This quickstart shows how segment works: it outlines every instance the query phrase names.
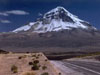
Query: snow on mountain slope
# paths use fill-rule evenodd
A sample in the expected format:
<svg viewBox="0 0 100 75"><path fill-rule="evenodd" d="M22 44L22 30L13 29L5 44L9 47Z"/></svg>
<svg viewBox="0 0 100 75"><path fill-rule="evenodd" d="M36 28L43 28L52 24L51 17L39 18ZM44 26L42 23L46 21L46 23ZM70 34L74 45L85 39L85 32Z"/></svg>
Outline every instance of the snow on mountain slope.
<svg viewBox="0 0 100 75"><path fill-rule="evenodd" d="M29 23L29 25L26 25L16 29L17 30L12 31L15 32L26 31L27 31L32 27L30 26L34 25L34 22L30 22L32 23Z"/></svg>
<svg viewBox="0 0 100 75"><path fill-rule="evenodd" d="M41 33L49 32L54 31L59 31L65 29L71 30L71 29L75 28L79 28L89 30L89 29L94 30L96 30L96 28L92 26L88 23L80 19L76 16L67 11L65 8L61 7L56 7L58 8L53 9L50 11L46 13L45 13L43 17L38 19L36 22L32 22L27 25L21 27L14 30L13 32L28 32L26 31Z"/></svg>

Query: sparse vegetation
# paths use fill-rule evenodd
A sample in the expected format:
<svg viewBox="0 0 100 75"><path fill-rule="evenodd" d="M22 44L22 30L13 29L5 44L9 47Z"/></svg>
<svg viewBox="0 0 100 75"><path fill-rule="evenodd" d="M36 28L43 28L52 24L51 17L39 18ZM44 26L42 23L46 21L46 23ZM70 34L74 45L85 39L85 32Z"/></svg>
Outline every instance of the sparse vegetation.
<svg viewBox="0 0 100 75"><path fill-rule="evenodd" d="M46 58L45 61L48 61Z"/></svg>
<svg viewBox="0 0 100 75"><path fill-rule="evenodd" d="M17 73L18 71L18 67L14 65L12 65L11 70L13 73Z"/></svg>
<svg viewBox="0 0 100 75"><path fill-rule="evenodd" d="M32 72L28 72L23 75L35 75L37 74Z"/></svg>
<svg viewBox="0 0 100 75"><path fill-rule="evenodd" d="M40 75L49 75L49 73L47 72L45 72Z"/></svg>
<svg viewBox="0 0 100 75"><path fill-rule="evenodd" d="M33 65L33 62L29 62L29 65Z"/></svg>
<svg viewBox="0 0 100 75"><path fill-rule="evenodd" d="M21 55L19 58L18 56L18 59L22 59Z"/></svg>
<svg viewBox="0 0 100 75"><path fill-rule="evenodd" d="M39 60L34 60L33 62L29 62L29 65L32 65L31 70L39 70L40 65L39 64Z"/></svg>
<svg viewBox="0 0 100 75"><path fill-rule="evenodd" d="M5 55L3 60L1 61L5 62L5 61L8 63L1 63L2 66L3 64L2 71L0 71L0 75L6 75L4 74L11 75L11 74L14 75L44 75L55 74L54 70L56 69L52 70L53 69L51 65L51 63L48 63L50 61L43 55L41 58L42 52L41 54L39 53L28 53L30 54L22 53L11 53L13 54L9 54ZM32 55L36 55L36 57L32 57ZM37 55L39 58L40 59L36 59ZM9 59L6 58L10 57L9 58ZM9 70L10 67L10 72ZM45 61L49 61L47 62Z"/></svg>
<svg viewBox="0 0 100 75"><path fill-rule="evenodd" d="M42 66L43 71L44 70L47 69L47 66Z"/></svg>
<svg viewBox="0 0 100 75"><path fill-rule="evenodd" d="M34 64L38 64L39 62L39 60L34 60Z"/></svg>
<svg viewBox="0 0 100 75"><path fill-rule="evenodd" d="M39 56L40 56L40 54L36 55Z"/></svg>
<svg viewBox="0 0 100 75"><path fill-rule="evenodd" d="M27 56L28 55L23 55L22 58L26 58Z"/></svg>
<svg viewBox="0 0 100 75"><path fill-rule="evenodd" d="M18 59L26 58L28 56L24 55L23 56L19 56Z"/></svg>
<svg viewBox="0 0 100 75"><path fill-rule="evenodd" d="M30 69L33 70L39 70L39 65L37 64L33 64L32 68Z"/></svg>
<svg viewBox="0 0 100 75"><path fill-rule="evenodd" d="M32 54L32 57L36 57L35 53L33 56Z"/></svg>
<svg viewBox="0 0 100 75"><path fill-rule="evenodd" d="M61 73L58 74L61 75Z"/></svg>
<svg viewBox="0 0 100 75"><path fill-rule="evenodd" d="M34 61L36 59L33 58L32 60Z"/></svg>
<svg viewBox="0 0 100 75"><path fill-rule="evenodd" d="M36 59L39 59L39 56L36 56Z"/></svg>
<svg viewBox="0 0 100 75"><path fill-rule="evenodd" d="M34 57L37 59L39 59L40 54L36 55L35 53L34 55L31 56Z"/></svg>

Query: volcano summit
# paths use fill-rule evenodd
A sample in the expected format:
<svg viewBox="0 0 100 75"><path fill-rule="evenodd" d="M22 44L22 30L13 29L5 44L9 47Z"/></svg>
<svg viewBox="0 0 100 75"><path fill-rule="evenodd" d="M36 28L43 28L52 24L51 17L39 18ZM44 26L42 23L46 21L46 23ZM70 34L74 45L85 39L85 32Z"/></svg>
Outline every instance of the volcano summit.
<svg viewBox="0 0 100 75"><path fill-rule="evenodd" d="M43 33L55 31L67 30L65 29L70 30L74 29L72 28L78 29L91 30L95 30L97 29L88 23L80 19L76 16L67 11L65 8L59 6L59 7L56 8L51 10L52 11L50 11L46 13L45 13L43 17L38 19L36 22L31 22L27 25L21 27L14 30L13 32L32 32Z"/></svg>

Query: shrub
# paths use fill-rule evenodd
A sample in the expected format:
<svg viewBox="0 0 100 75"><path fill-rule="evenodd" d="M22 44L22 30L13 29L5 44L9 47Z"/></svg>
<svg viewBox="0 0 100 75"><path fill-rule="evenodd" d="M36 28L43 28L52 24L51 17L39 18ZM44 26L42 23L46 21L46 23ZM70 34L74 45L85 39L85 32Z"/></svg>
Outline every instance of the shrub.
<svg viewBox="0 0 100 75"><path fill-rule="evenodd" d="M37 55L40 56L40 54Z"/></svg>
<svg viewBox="0 0 100 75"><path fill-rule="evenodd" d="M19 58L18 56L18 59L22 59L21 55Z"/></svg>
<svg viewBox="0 0 100 75"><path fill-rule="evenodd" d="M23 56L19 56L18 59L26 58L28 56L24 55Z"/></svg>
<svg viewBox="0 0 100 75"><path fill-rule="evenodd" d="M47 66L43 66L42 68L43 70L47 69Z"/></svg>
<svg viewBox="0 0 100 75"><path fill-rule="evenodd" d="M29 62L29 65L32 65L31 70L39 70L40 65L39 64L39 60L34 60L33 62Z"/></svg>
<svg viewBox="0 0 100 75"><path fill-rule="evenodd" d="M34 61L36 59L33 58L32 60Z"/></svg>
<svg viewBox="0 0 100 75"><path fill-rule="evenodd" d="M39 62L39 60L34 60L34 64L38 64Z"/></svg>
<svg viewBox="0 0 100 75"><path fill-rule="evenodd" d="M37 64L33 64L32 68L30 69L35 70L39 70L39 66Z"/></svg>
<svg viewBox="0 0 100 75"><path fill-rule="evenodd" d="M33 62L29 62L29 65L33 65Z"/></svg>
<svg viewBox="0 0 100 75"><path fill-rule="evenodd" d="M32 57L36 57L36 55L32 55Z"/></svg>
<svg viewBox="0 0 100 75"><path fill-rule="evenodd" d="M58 74L61 75L61 73Z"/></svg>
<svg viewBox="0 0 100 75"><path fill-rule="evenodd" d="M45 61L48 61L46 58Z"/></svg>
<svg viewBox="0 0 100 75"><path fill-rule="evenodd" d="M23 75L36 75L36 73L32 72L28 72Z"/></svg>
<svg viewBox="0 0 100 75"><path fill-rule="evenodd" d="M49 75L48 72L43 72L45 73L41 74L42 75Z"/></svg>
<svg viewBox="0 0 100 75"><path fill-rule="evenodd" d="M36 56L36 59L39 59L39 56Z"/></svg>
<svg viewBox="0 0 100 75"><path fill-rule="evenodd" d="M17 66L13 65L12 64L11 70L13 73L17 73L18 71L18 70Z"/></svg>

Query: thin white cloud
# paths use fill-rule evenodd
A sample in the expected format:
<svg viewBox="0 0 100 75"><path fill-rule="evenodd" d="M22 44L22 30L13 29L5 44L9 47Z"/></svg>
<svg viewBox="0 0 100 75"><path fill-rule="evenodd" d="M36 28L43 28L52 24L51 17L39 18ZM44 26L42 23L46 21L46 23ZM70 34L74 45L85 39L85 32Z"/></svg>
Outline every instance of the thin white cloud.
<svg viewBox="0 0 100 75"><path fill-rule="evenodd" d="M11 23L11 21L7 20L0 20L1 23Z"/></svg>
<svg viewBox="0 0 100 75"><path fill-rule="evenodd" d="M9 16L10 14L17 15L29 15L29 13L25 11L21 10L12 10L10 11L0 12L0 15L5 16Z"/></svg>
<svg viewBox="0 0 100 75"><path fill-rule="evenodd" d="M6 13L0 12L0 15L4 16L8 16L8 14Z"/></svg>
<svg viewBox="0 0 100 75"><path fill-rule="evenodd" d="M25 11L19 10L12 10L10 11L6 11L7 14L11 14L18 15L28 15L29 13Z"/></svg>

